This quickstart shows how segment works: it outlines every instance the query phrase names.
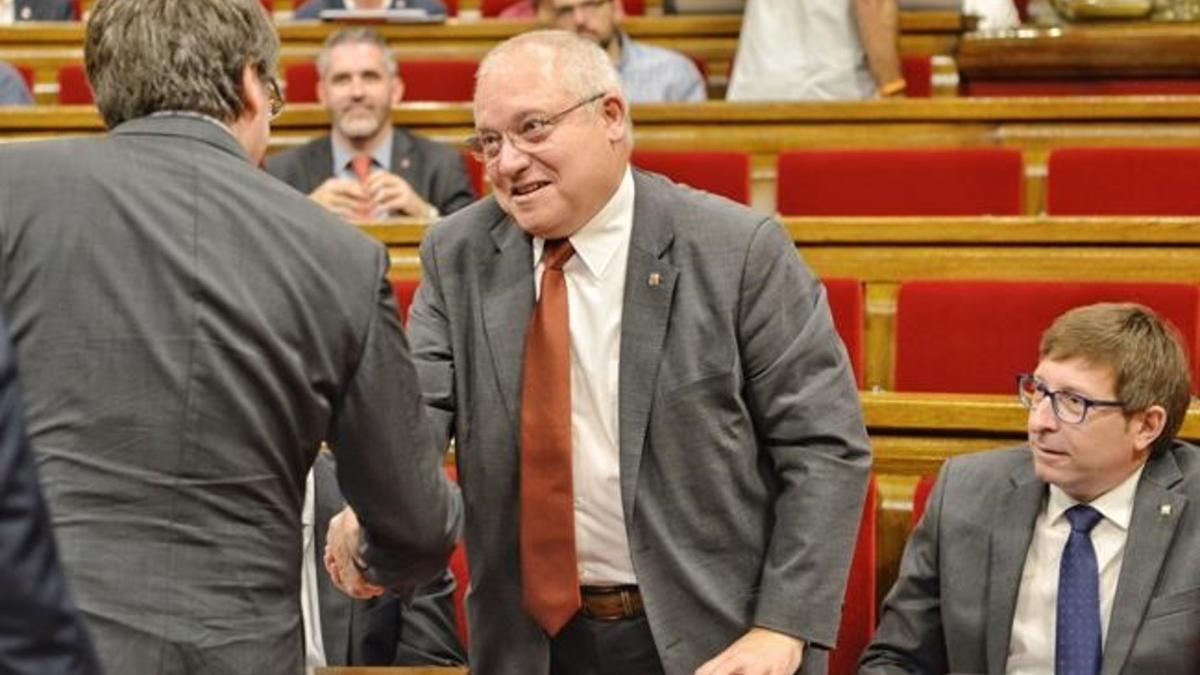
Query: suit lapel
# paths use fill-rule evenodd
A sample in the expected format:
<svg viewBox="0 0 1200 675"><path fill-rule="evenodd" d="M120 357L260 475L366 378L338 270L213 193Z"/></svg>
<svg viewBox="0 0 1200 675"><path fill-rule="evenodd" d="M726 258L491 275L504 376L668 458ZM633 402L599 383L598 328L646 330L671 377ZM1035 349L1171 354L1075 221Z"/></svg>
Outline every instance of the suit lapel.
<svg viewBox="0 0 1200 675"><path fill-rule="evenodd" d="M483 296L483 315L485 332L503 401L511 420L516 424L520 394L520 384L525 334L534 303L532 244L530 237L517 227L506 215L492 227L491 235L495 246L491 259L486 261L479 272L479 287Z"/></svg>
<svg viewBox="0 0 1200 675"><path fill-rule="evenodd" d="M1169 450L1148 461L1136 493L1124 551L1123 561L1112 607L1104 653L1102 674L1115 675L1122 671L1151 597L1157 579L1187 501L1185 496L1172 490L1183 477L1173 455Z"/></svg>
<svg viewBox="0 0 1200 675"><path fill-rule="evenodd" d="M313 145L313 151L302 164L303 177L306 187L300 191L307 194L311 193L329 178L337 174L333 164L332 136L328 136Z"/></svg>
<svg viewBox="0 0 1200 675"><path fill-rule="evenodd" d="M412 149L412 142L410 137L401 129L393 127L391 163L391 173L403 177L406 182L412 183L411 173L412 163L410 156Z"/></svg>
<svg viewBox="0 0 1200 675"><path fill-rule="evenodd" d="M1002 673L1005 669L1015 607L1022 573L1035 522L1046 491L1046 485L1035 478L1031 459L1010 475L1011 488L996 506L995 518L990 545L990 559L988 585L987 631L986 636L988 673Z"/></svg>
<svg viewBox="0 0 1200 675"><path fill-rule="evenodd" d="M656 387L656 379L670 313L678 271L666 257L674 237L674 226L668 204L669 195L662 194L658 186L653 186L635 170L635 204L623 302L619 375L619 430L621 490L626 522L632 522L635 509L634 499L647 425Z"/></svg>

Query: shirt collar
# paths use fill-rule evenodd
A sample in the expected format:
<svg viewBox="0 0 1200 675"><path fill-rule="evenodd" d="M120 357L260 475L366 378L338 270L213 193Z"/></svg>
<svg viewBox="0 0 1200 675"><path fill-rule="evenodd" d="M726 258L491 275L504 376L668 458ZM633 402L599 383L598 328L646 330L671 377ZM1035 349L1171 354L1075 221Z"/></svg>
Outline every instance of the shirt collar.
<svg viewBox="0 0 1200 675"><path fill-rule="evenodd" d="M634 198L634 185L631 169L627 166L618 188L608 202L582 227L569 238L575 253L592 276L596 278L603 277L622 242L628 241L632 226ZM533 241L534 267L540 264L544 243L543 239L535 237Z"/></svg>
<svg viewBox="0 0 1200 675"><path fill-rule="evenodd" d="M1132 514L1133 503L1139 479L1145 467L1145 462L1122 482L1087 504L1098 511L1107 520L1123 530L1128 529ZM1081 503L1069 496L1058 486L1050 484L1046 515L1050 523L1056 523L1069 508Z"/></svg>
<svg viewBox="0 0 1200 675"><path fill-rule="evenodd" d="M385 171L391 172L391 159L393 139L393 133L390 123L385 129L384 137L371 154L373 164ZM333 172L336 176L347 170L351 161L357 153L351 149L341 146L332 135L330 141L332 146L333 162Z"/></svg>

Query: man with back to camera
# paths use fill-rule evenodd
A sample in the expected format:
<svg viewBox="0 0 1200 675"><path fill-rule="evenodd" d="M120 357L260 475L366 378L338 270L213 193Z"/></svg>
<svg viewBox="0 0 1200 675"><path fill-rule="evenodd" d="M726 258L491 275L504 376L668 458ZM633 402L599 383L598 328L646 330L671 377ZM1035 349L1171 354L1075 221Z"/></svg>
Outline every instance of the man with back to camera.
<svg viewBox="0 0 1200 675"><path fill-rule="evenodd" d="M332 131L299 147L267 157L266 170L344 218L358 220L403 216L433 219L471 204L475 196L461 156L456 149L421 137L391 123L391 109L403 96L404 84L398 75L395 56L385 40L369 29L359 27L340 30L329 37L317 60L319 76L318 96L332 119Z"/></svg>
<svg viewBox="0 0 1200 675"><path fill-rule="evenodd" d="M628 101L634 103L703 101L707 99L707 90L703 75L692 60L680 52L633 40L620 26L625 13L621 0L537 0L538 15L543 25L571 31L597 43L608 55L618 72Z"/></svg>
<svg viewBox="0 0 1200 675"><path fill-rule="evenodd" d="M1200 672L1200 518L1192 501L1200 500L1200 451L1176 438L1190 402L1189 364L1177 332L1149 309L1136 304L1098 304L1074 309L1059 317L1042 336L1037 370L1018 379L1018 395L1028 409L1028 444L1022 447L950 458L943 466L923 517L907 544L897 581L884 604L879 628L860 664L860 674L961 673L1088 675L1186 675Z"/></svg>
<svg viewBox="0 0 1200 675"><path fill-rule="evenodd" d="M105 668L111 673L298 673L304 656L299 610L300 512L305 476L322 440L339 454L339 482L362 522L361 540L334 536L329 546L378 583L402 590L441 571L456 538L461 507L424 418L421 397L389 283L385 249L256 168L269 141L269 119L283 105L272 78L280 43L258 0L98 0L86 29L84 58L99 110L112 132L99 137L7 145L0 149L0 296L23 368L27 419L66 573Z"/></svg>
<svg viewBox="0 0 1200 675"><path fill-rule="evenodd" d="M471 577L468 599L471 668L489 675L607 673L728 675L767 672L823 672L834 637L871 461L849 361L832 325L825 294L778 223L732 202L629 168L633 132L619 78L606 54L589 41L564 31L533 31L504 42L487 56L478 71L473 146L495 188L492 196L432 226L422 242L422 280L407 326L439 445L454 437L458 473L468 511L466 545Z"/></svg>

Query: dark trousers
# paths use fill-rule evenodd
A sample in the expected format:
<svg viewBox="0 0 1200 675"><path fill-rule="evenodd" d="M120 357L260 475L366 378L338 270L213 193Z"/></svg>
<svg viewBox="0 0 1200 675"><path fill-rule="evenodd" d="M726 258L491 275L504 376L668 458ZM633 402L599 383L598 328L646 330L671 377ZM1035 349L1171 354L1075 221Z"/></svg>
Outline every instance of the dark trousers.
<svg viewBox="0 0 1200 675"><path fill-rule="evenodd" d="M579 614L574 617L551 642L551 675L665 675L645 616L614 621L598 621Z"/></svg>

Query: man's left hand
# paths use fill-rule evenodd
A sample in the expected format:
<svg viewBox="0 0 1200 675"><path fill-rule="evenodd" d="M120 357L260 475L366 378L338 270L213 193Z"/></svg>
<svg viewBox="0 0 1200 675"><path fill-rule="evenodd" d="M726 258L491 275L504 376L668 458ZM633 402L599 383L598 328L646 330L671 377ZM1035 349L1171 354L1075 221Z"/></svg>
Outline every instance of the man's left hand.
<svg viewBox="0 0 1200 675"><path fill-rule="evenodd" d="M423 218L430 214L431 206L420 197L404 179L392 173L380 170L371 173L366 182L366 187L375 211L384 211L391 215L400 215Z"/></svg>
<svg viewBox="0 0 1200 675"><path fill-rule="evenodd" d="M695 675L793 675L799 668L802 662L804 641L795 637L763 628L753 628L749 632L711 660L705 663L696 671Z"/></svg>
<svg viewBox="0 0 1200 675"><path fill-rule="evenodd" d="M381 595L384 589L367 581L357 560L357 551L361 536L361 530L355 513L348 506L331 519L327 533L324 561L325 566L335 586L351 598L364 599Z"/></svg>

